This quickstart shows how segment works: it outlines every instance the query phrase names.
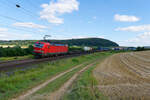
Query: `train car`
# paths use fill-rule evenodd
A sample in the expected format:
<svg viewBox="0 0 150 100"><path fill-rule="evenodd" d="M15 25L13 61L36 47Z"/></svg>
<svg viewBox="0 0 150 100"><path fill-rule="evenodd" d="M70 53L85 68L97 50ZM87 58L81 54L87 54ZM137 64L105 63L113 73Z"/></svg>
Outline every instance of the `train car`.
<svg viewBox="0 0 150 100"><path fill-rule="evenodd" d="M44 42L38 41L40 42L36 42L34 45L34 52L33 50L35 57L36 57L40 58L38 57L42 58L40 57L54 56L68 53L68 45L62 44L58 44L46 42Z"/></svg>
<svg viewBox="0 0 150 100"><path fill-rule="evenodd" d="M85 46L84 48L83 46L83 50L86 51L92 51L92 48L90 47Z"/></svg>
<svg viewBox="0 0 150 100"><path fill-rule="evenodd" d="M101 51L109 51L111 49L107 47L98 47L98 50Z"/></svg>

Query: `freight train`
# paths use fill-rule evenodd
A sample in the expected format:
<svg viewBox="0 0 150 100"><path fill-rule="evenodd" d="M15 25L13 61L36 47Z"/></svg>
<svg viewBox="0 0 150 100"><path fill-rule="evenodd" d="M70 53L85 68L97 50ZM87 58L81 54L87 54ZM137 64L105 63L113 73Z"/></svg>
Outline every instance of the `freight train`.
<svg viewBox="0 0 150 100"><path fill-rule="evenodd" d="M68 45L64 44L50 43L52 42L42 41L38 41L40 42L36 42L34 45L34 51L33 51L35 58L38 58L49 57L63 55L71 54L75 54L88 53L92 52L92 48L90 47L84 47L81 49L70 49Z"/></svg>

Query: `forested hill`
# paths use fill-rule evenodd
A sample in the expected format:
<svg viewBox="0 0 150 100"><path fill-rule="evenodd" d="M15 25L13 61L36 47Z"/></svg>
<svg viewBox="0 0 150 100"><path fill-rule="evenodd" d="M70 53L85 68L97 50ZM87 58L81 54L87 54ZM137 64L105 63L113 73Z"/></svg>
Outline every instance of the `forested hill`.
<svg viewBox="0 0 150 100"><path fill-rule="evenodd" d="M70 46L76 45L79 46L97 46L108 47L119 46L118 44L109 40L100 38L84 38L80 39L76 39L62 40L51 40L49 41L55 43L68 44ZM0 45L32 45L38 40L12 40L10 41L0 41Z"/></svg>
<svg viewBox="0 0 150 100"><path fill-rule="evenodd" d="M60 43L67 44L71 46L73 45L82 46L98 46L107 47L120 46L118 44L112 41L100 38L86 38L82 39L77 39L63 40L52 40L52 42Z"/></svg>

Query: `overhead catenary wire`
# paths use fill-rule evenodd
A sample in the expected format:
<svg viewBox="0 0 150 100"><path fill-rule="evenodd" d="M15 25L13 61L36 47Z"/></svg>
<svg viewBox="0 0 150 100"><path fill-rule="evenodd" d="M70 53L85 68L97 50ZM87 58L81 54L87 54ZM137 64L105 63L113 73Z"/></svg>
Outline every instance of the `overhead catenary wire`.
<svg viewBox="0 0 150 100"><path fill-rule="evenodd" d="M0 14L0 17L10 20L14 21L15 22L26 23L24 21L16 19L16 18L11 17L4 15ZM14 30L18 29L19 30L27 31L25 29L21 29L17 28ZM28 29L27 32L34 32L35 34L35 29L34 31L30 31ZM41 33L41 31L40 30L36 30L36 31ZM7 27L8 27L8 26L7 25ZM9 28L10 28L10 27L9 26ZM12 27L11 28L12 30ZM13 26L13 28L14 28L14 27Z"/></svg>
<svg viewBox="0 0 150 100"><path fill-rule="evenodd" d="M35 1L37 4L40 4L40 2L38 2L39 0L35 0L34 2L32 2L33 0L27 0L27 2L26 3L28 3L30 5L30 7L39 9L40 6L38 6L34 3ZM22 5L24 3L20 1L23 1L23 0L17 0L17 2L16 3L12 1L13 2L13 4L19 4L20 6L23 7L25 10L31 13L31 14L34 14L31 11L24 8ZM36 16L38 16L36 15ZM38 3L37 2L38 2Z"/></svg>
<svg viewBox="0 0 150 100"><path fill-rule="evenodd" d="M12 1L13 0L10 1L6 0L2 0L5 5L7 5L7 7L10 7L11 9L14 8L18 9L16 8L21 9L17 11L23 12L22 13L27 15L31 18L33 19L36 18L36 19L40 17L40 14L38 17L38 15L33 13L33 12L29 10L24 8L21 3ZM5 1L5 2L4 3L4 1ZM0 3L1 3L1 2L0 1ZM31 4L31 6L32 6L32 5ZM44 20L43 19L43 21L44 21Z"/></svg>
<svg viewBox="0 0 150 100"><path fill-rule="evenodd" d="M7 1L9 0L1 0L2 2L2 4L4 4L8 7L12 9L13 8L17 8L22 10L17 10L24 13L23 14L25 13L27 15L32 18L40 17L29 10L24 8L20 3L12 1L13 0ZM16 7L19 6L21 7Z"/></svg>
<svg viewBox="0 0 150 100"><path fill-rule="evenodd" d="M22 7L23 6L19 4L21 3L15 3L14 1L2 0L5 5L11 8L11 7L20 9L21 7L21 10L18 10L22 12L22 11L26 12L27 16L28 15L33 18L33 13L30 11ZM3 18L11 20L15 22L25 23L25 22L19 19L12 17L1 14L0 13L0 17L4 17ZM8 24L7 27L8 27L15 30L20 30L30 32L34 32L35 33L35 30L33 28L34 31L31 31L27 30L20 28L22 29L18 28L10 27ZM38 29L39 30L36 30L37 31L41 33L42 32ZM48 29L43 29L46 30L50 30ZM4 1L5 1L5 2L4 3ZM28 13L29 14L27 14L27 13ZM34 17L35 17L35 16L34 15ZM39 17L39 16L38 15L38 17ZM25 28L25 27L24 26L24 28Z"/></svg>
<svg viewBox="0 0 150 100"><path fill-rule="evenodd" d="M12 20L12 21L24 23L24 22L15 18L3 15L0 14L0 17L2 17L6 19ZM8 25L2 25L2 26L10 28L16 30L22 30L23 31L35 33L35 30L33 31L28 30L20 28L11 27ZM37 30L36 31L40 32L41 31Z"/></svg>
<svg viewBox="0 0 150 100"><path fill-rule="evenodd" d="M36 17L40 18L40 14L38 15L35 14L27 9L25 9L22 5L18 5L21 7L18 7L22 9L27 12L28 12L28 15L29 13L32 18L34 17L35 19ZM28 0L28 4L31 4L31 8L33 4L33 2L31 0ZM45 20L44 20L40 21L44 24L45 24L45 22ZM39 9L37 6L35 7L38 9ZM43 23L42 21L43 21L44 21ZM36 1L37 3L37 0ZM14 4L15 4L15 3L14 2ZM39 4L40 4L40 3L39 2Z"/></svg>
<svg viewBox="0 0 150 100"><path fill-rule="evenodd" d="M9 7L13 7L13 5L12 5L8 2L5 1L7 0L1 0L0 3L3 5L7 5L7 7L11 8Z"/></svg>
<svg viewBox="0 0 150 100"><path fill-rule="evenodd" d="M15 30L19 30L20 32L20 30L25 32L36 33L38 33L36 31L28 30L22 28L18 28L8 25L3 24L1 25L0 26L9 28L10 29Z"/></svg>
<svg viewBox="0 0 150 100"><path fill-rule="evenodd" d="M34 4L31 0L28 0L28 4L30 4L35 8L39 9L39 7ZM37 0L36 1L37 3Z"/></svg>
<svg viewBox="0 0 150 100"><path fill-rule="evenodd" d="M12 17L7 16L0 14L0 17L4 17L3 18L15 21L20 22L24 22L22 21Z"/></svg>
<svg viewBox="0 0 150 100"><path fill-rule="evenodd" d="M24 14L28 15L31 18L35 20L34 18L36 18L36 19L40 17L41 16L33 13L33 12L23 7L21 3L18 2L15 2L11 0L11 1L8 1L8 0L2 0L4 4L5 3L5 5L6 5L12 9L12 6L13 8L18 8L18 11L22 12ZM8 3L10 6L8 6ZM31 7L33 6L31 5ZM45 22L45 20L43 20ZM5 1L5 2L4 1ZM11 7L10 6L11 6ZM20 9L20 10L19 9ZM43 22L42 23L43 23ZM44 24L45 24L45 23Z"/></svg>

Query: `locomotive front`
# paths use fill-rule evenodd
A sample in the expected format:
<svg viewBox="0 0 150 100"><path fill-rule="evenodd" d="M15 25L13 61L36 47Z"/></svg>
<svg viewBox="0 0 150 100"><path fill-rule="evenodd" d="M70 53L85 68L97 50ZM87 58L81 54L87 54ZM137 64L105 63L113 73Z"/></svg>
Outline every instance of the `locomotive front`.
<svg viewBox="0 0 150 100"><path fill-rule="evenodd" d="M34 51L34 56L37 58L44 56L44 49L45 43L43 42L36 42L34 45L34 49L33 53Z"/></svg>

